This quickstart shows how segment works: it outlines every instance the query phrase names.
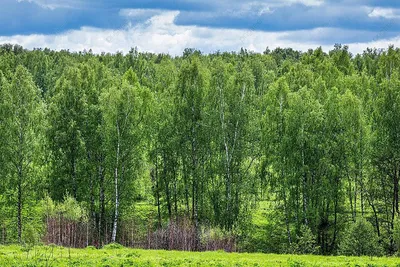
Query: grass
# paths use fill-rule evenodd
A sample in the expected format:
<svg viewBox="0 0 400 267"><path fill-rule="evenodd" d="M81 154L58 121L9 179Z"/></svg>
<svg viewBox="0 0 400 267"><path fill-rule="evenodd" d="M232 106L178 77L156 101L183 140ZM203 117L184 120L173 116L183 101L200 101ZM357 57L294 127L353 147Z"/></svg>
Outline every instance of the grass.
<svg viewBox="0 0 400 267"><path fill-rule="evenodd" d="M400 258L390 257L373 258L367 257L321 256L301 255L291 255L232 253L226 253L221 251L213 252L185 252L171 251L131 249L117 246L101 249L97 249L93 247L89 247L85 249L71 249L54 246L39 246L29 250L19 246L0 246L0 266L99 266L199 266L310 266L400 266Z"/></svg>

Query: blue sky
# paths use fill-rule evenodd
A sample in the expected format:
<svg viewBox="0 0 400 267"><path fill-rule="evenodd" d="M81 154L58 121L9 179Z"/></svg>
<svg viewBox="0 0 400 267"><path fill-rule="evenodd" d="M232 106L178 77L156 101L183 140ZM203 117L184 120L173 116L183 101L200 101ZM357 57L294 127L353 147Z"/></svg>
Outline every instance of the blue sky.
<svg viewBox="0 0 400 267"><path fill-rule="evenodd" d="M18 43L27 48L44 47L55 49L69 49L73 51L87 49L91 49L95 52L104 52L129 51L130 47L137 47L142 51L161 52L175 54L180 54L185 47L195 47L205 52L238 50L243 47L260 52L267 47L290 47L301 50L321 46L325 49L330 49L336 43L348 44L353 52L361 52L368 47L386 47L390 44L400 45L400 1L356 0L263 0L116 0L112 1L102 0L1 0L0 17L0 43Z"/></svg>

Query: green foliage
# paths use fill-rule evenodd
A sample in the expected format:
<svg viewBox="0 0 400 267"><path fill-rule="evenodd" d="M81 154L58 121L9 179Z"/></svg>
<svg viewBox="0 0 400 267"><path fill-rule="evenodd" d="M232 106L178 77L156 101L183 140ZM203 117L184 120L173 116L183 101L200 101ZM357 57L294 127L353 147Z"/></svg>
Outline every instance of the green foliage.
<svg viewBox="0 0 400 267"><path fill-rule="evenodd" d="M291 249L293 253L302 254L318 254L319 252L319 248L317 244L316 237L308 226L304 225L303 224L300 228L299 234L297 238L297 242L293 244Z"/></svg>
<svg viewBox="0 0 400 267"><path fill-rule="evenodd" d="M68 194L66 197L65 195L64 201L60 203L56 206L55 212L62 215L65 218L74 221L86 221L88 220L87 216L87 212L78 201Z"/></svg>
<svg viewBox="0 0 400 267"><path fill-rule="evenodd" d="M41 205L43 212L46 217L51 217L55 216L56 212L56 205L52 199L47 193L41 201Z"/></svg>
<svg viewBox="0 0 400 267"><path fill-rule="evenodd" d="M356 257L297 255L292 255L233 253L226 253L221 251L209 252L185 252L158 250L141 250L122 248L116 249L108 248L94 250L90 249L71 249L69 254L67 250L59 247L46 247L48 246L35 247L28 253L15 246L0 247L0 266L59 266L61 267L72 266L154 266L158 267L165 266L198 266L202 267L211 266L218 266L222 267L235 266L258 266L263 267L286 266L320 266L324 267L355 266L382 266L393 267L398 266L398 258Z"/></svg>
<svg viewBox="0 0 400 267"><path fill-rule="evenodd" d="M109 244L108 244L104 246L103 245L103 249L123 249L124 247L123 245L116 243L111 243Z"/></svg>
<svg viewBox="0 0 400 267"><path fill-rule="evenodd" d="M398 256L399 255L400 249L400 220L399 216L396 216L396 218L394 222L393 239L396 246L397 252Z"/></svg>
<svg viewBox="0 0 400 267"><path fill-rule="evenodd" d="M303 53L290 48L269 50L260 55L242 48L238 53L218 52L206 55L195 49L186 49L181 57L138 52L135 48L125 55L121 53L96 55L89 52L71 53L67 51L36 50L28 51L19 46L0 45L0 243L34 243L47 239L60 244L67 240L79 247L90 245L101 247L111 240L126 245L144 244L172 222L186 221L196 229L190 235L196 249L201 249L205 242L230 236L239 250L282 253L310 253L337 254L347 243L345 253L371 253L363 248L361 252L354 248L357 233L370 232L369 246L382 245L385 254L394 254L399 248L398 224L400 185L400 89L400 50L392 46L385 50L368 49L361 55L352 55L347 47L338 44L328 53L319 48ZM157 235L157 242L167 247L166 236L161 242ZM347 230L348 220L357 221L357 226L351 225ZM293 264L307 264L301 259L294 259ZM359 222L360 215L373 224ZM68 230L57 231L57 226Z"/></svg>
<svg viewBox="0 0 400 267"><path fill-rule="evenodd" d="M29 247L32 247L40 243L40 236L37 230L33 225L29 224L28 224L26 225L25 225L22 237L22 243Z"/></svg>
<svg viewBox="0 0 400 267"><path fill-rule="evenodd" d="M361 256L365 255L370 256L378 256L382 254L382 250L378 241L378 239L372 225L365 219L361 217L362 218L357 218L356 222L351 224L343 235L340 245L340 253L344 255L350 255Z"/></svg>

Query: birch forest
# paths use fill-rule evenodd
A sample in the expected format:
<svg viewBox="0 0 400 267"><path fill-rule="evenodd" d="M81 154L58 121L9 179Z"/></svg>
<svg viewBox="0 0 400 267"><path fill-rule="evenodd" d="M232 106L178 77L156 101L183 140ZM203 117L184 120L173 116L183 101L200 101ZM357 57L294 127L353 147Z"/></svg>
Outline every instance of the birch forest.
<svg viewBox="0 0 400 267"><path fill-rule="evenodd" d="M0 46L0 244L50 244L79 248L93 246L98 248L111 243L138 248L196 251L213 250L252 252L337 255L396 255L400 247L399 187L400 171L400 49L391 46L386 49L367 49L361 54L351 54L348 47L338 44L328 51L317 48L302 52L287 48L266 49L262 54L249 51L203 53L195 49L187 49L179 56L141 52L133 47L129 53L95 54L90 51L75 52L44 49L27 50L17 45Z"/></svg>

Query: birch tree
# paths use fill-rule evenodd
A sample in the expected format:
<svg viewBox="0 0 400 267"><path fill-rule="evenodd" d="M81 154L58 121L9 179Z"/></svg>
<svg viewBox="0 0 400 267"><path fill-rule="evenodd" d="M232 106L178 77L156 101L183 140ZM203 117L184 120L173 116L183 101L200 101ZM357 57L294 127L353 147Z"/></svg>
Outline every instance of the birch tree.
<svg viewBox="0 0 400 267"><path fill-rule="evenodd" d="M107 148L107 159L109 171L109 175L113 177L113 186L114 214L111 241L115 242L117 237L118 229L118 223L120 216L121 196L128 193L129 186L135 176L135 170L141 158L141 146L145 137L143 134L145 117L151 101L151 94L149 90L140 86L134 72L131 69L126 72L122 78L116 80L114 85L104 92L101 97L101 105L104 117Z"/></svg>
<svg viewBox="0 0 400 267"><path fill-rule="evenodd" d="M52 93L51 102L49 106L49 115L50 127L48 130L49 146L51 150L52 162L53 165L51 177L52 189L58 188L55 190L51 190L53 198L57 200L62 200L66 193L71 193L73 197L79 201L85 197L85 187L81 186L81 180L83 176L85 159L85 144L83 136L87 104L86 95L82 87L82 80L80 70L76 67L71 67L66 69L58 80L56 85Z"/></svg>
<svg viewBox="0 0 400 267"><path fill-rule="evenodd" d="M36 87L28 70L22 66L18 66L12 79L10 85L2 87L1 94L1 106L3 118L2 122L5 133L4 147L2 152L4 159L9 167L6 172L10 179L8 188L13 194L15 201L17 225L17 234L18 242L22 243L22 234L24 227L24 222L23 211L27 198L35 194L34 185L38 174L34 172L38 166L37 161L40 143L42 135L42 125L45 125L43 114L44 108L43 103L40 98L40 90Z"/></svg>

